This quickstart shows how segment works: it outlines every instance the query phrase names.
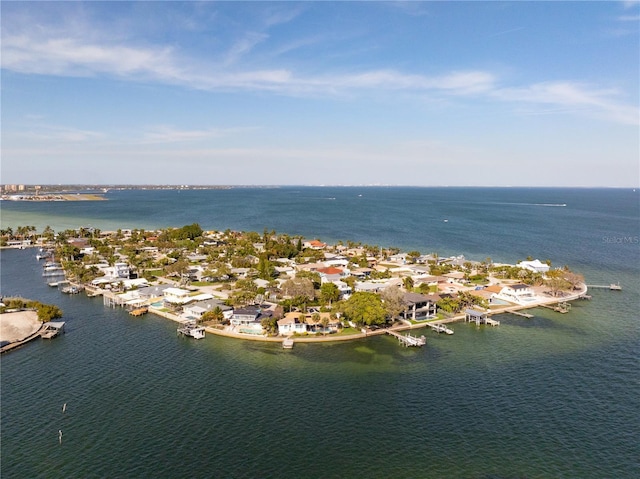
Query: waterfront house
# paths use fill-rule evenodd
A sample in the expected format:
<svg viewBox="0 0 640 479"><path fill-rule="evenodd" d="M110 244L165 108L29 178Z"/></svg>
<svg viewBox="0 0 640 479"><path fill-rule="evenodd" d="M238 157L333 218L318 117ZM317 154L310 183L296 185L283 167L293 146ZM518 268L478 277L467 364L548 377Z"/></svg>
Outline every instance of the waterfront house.
<svg viewBox="0 0 640 479"><path fill-rule="evenodd" d="M317 250L321 250L325 248L326 248L327 244L322 242L318 240L313 240L309 241L305 241L303 244L303 247L306 248Z"/></svg>
<svg viewBox="0 0 640 479"><path fill-rule="evenodd" d="M148 281L144 278L138 278L134 279L128 279L122 280L123 286L125 290L135 289L147 287L148 285Z"/></svg>
<svg viewBox="0 0 640 479"><path fill-rule="evenodd" d="M537 273L543 274L548 272L550 268L548 264L540 262L538 259L531 261L523 261L517 264L518 267L524 269Z"/></svg>
<svg viewBox="0 0 640 479"><path fill-rule="evenodd" d="M336 318L332 318L330 313L324 312L318 313L319 317L316 321L314 318L314 313L310 312L306 313L298 312L288 312L282 319L278 320L278 334L285 335L296 333L300 334L305 333L334 333L339 329L340 321ZM327 322L326 327L322 324L324 320Z"/></svg>
<svg viewBox="0 0 640 479"><path fill-rule="evenodd" d="M154 298L159 298L164 296L164 291L172 287L171 285L167 284L160 284L162 285L151 286L140 288L137 290L139 297L148 300Z"/></svg>
<svg viewBox="0 0 640 479"><path fill-rule="evenodd" d="M297 333L299 334L307 332L307 325L304 321L305 317L303 313L295 312L289 312L281 319L277 321L279 335L287 335Z"/></svg>
<svg viewBox="0 0 640 479"><path fill-rule="evenodd" d="M184 304L191 301L191 291L179 288L171 287L163 290L163 295L164 301L173 304Z"/></svg>
<svg viewBox="0 0 640 479"><path fill-rule="evenodd" d="M423 320L431 318L436 316L437 312L436 302L441 298L437 295L427 295L410 292L406 292L403 296L403 301L405 308L401 313L404 319Z"/></svg>
<svg viewBox="0 0 640 479"><path fill-rule="evenodd" d="M210 311L214 311L217 307L223 312L223 316L226 320L230 319L233 313L233 308L216 299L207 299L209 300L198 301L188 304L183 307L183 315L189 319L200 320L203 314Z"/></svg>
<svg viewBox="0 0 640 479"><path fill-rule="evenodd" d="M252 334L263 334L261 320L268 317L273 317L274 311L270 309L264 309L256 305L251 305L243 308L235 309L230 318L231 327L237 328L240 332Z"/></svg>
<svg viewBox="0 0 640 479"><path fill-rule="evenodd" d="M526 305L531 304L537 300L536 296L530 286L522 283L505 286L501 289L499 293L495 295L495 298L521 305Z"/></svg>

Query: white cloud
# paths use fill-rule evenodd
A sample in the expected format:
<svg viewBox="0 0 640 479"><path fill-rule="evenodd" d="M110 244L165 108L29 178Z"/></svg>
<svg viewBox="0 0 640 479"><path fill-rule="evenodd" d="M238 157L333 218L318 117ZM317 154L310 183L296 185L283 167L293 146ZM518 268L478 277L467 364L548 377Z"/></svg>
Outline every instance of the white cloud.
<svg viewBox="0 0 640 479"><path fill-rule="evenodd" d="M268 37L268 35L262 33L248 32L242 39L238 41L229 49L225 63L227 65L233 64L239 61L243 56L247 54L257 45L265 41Z"/></svg>
<svg viewBox="0 0 640 479"><path fill-rule="evenodd" d="M25 139L34 142L42 141L47 142L62 142L77 143L93 141L104 138L104 134L102 132L80 129L69 127L45 125L40 125L28 130L13 132L10 134L17 139Z"/></svg>
<svg viewBox="0 0 640 479"><path fill-rule="evenodd" d="M491 94L495 97L504 101L529 103L543 105L554 105L565 108L564 111L582 111L598 117L625 124L636 125L640 123L640 111L637 107L624 104L616 101L617 92L613 90L602 90L594 89L579 83L565 82L545 82L518 88L500 88Z"/></svg>
<svg viewBox="0 0 640 479"><path fill-rule="evenodd" d="M500 86L497 77L490 72L479 70L455 71L437 75L428 75L403 72L391 69L377 69L306 76L289 69L277 68L253 69L235 65L258 44L266 40L268 35L261 33L247 34L230 48L218 63L207 59L192 59L175 47L146 45L138 46L96 39L101 36L96 33L83 37L80 29L65 36L59 31L39 26L22 29L17 35L5 30L2 37L2 68L20 73L65 76L112 76L133 81L151 81L204 90L245 90L268 91L284 95L309 95L318 96L373 93L399 90L418 95L428 94L433 97L470 95L483 99L561 107L610 121L628 124L638 124L638 108L620 102L615 91L590 88L574 82L554 81L516 87ZM282 23L294 17L294 13L283 16L276 15L267 22L273 24Z"/></svg>
<svg viewBox="0 0 640 479"><path fill-rule="evenodd" d="M200 140L226 137L233 134L255 129L253 128L216 128L189 130L182 130L166 126L158 126L145 133L140 141L142 144L165 143L187 142Z"/></svg>

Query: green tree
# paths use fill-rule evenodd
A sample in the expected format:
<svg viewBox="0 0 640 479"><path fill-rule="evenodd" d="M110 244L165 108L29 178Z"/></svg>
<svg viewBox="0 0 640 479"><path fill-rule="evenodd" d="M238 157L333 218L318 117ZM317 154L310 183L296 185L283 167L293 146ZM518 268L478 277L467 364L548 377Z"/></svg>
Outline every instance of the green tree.
<svg viewBox="0 0 640 479"><path fill-rule="evenodd" d="M269 280L276 276L276 272L275 268L271 262L267 259L267 255L264 253L260 255L258 265L257 267L258 271L258 276L260 279Z"/></svg>
<svg viewBox="0 0 640 479"><path fill-rule="evenodd" d="M261 320L261 325L264 330L270 335L275 335L278 331L277 318L273 316L269 316L271 317L266 317Z"/></svg>
<svg viewBox="0 0 640 479"><path fill-rule="evenodd" d="M43 322L48 322L54 319L61 318L63 314L62 310L58 307L54 305L50 305L46 304L38 303L36 307L37 311L38 319Z"/></svg>
<svg viewBox="0 0 640 479"><path fill-rule="evenodd" d="M412 277L408 276L403 279L403 284L405 288L407 291L411 291L412 290L414 285L414 281Z"/></svg>
<svg viewBox="0 0 640 479"><path fill-rule="evenodd" d="M206 312L202 315L200 320L204 322L209 322L209 321L217 323L221 323L225 321L224 315L222 310L218 305L214 309Z"/></svg>
<svg viewBox="0 0 640 479"><path fill-rule="evenodd" d="M340 292L336 284L332 283L323 283L320 288L320 293L321 299L331 307L332 303L333 302L338 300L340 296Z"/></svg>
<svg viewBox="0 0 640 479"><path fill-rule="evenodd" d="M380 296L374 293L366 292L355 292L348 300L343 303L343 312L347 318L355 323L359 326L367 326L384 324L386 320L386 311L382 303Z"/></svg>
<svg viewBox="0 0 640 479"><path fill-rule="evenodd" d="M419 258L421 254L419 251L411 251L407 253L407 258L410 263L415 263L418 257Z"/></svg>

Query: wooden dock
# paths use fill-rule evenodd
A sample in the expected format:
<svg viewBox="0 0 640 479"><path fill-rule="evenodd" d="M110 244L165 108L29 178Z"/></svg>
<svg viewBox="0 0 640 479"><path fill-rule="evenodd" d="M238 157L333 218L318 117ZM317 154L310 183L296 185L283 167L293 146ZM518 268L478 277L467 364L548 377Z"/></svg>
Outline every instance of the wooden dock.
<svg viewBox="0 0 640 479"><path fill-rule="evenodd" d="M465 311L465 322L475 322L478 326L482 324L493 326L497 326L501 323L499 321L489 318L489 314L486 312L476 310L472 308L470 308ZM505 313L513 311L502 311Z"/></svg>
<svg viewBox="0 0 640 479"><path fill-rule="evenodd" d="M292 349L294 345L294 340L291 338L285 338L282 343L283 350L284 349Z"/></svg>
<svg viewBox="0 0 640 479"><path fill-rule="evenodd" d="M550 309L556 312L564 314L568 313L571 309L571 304L567 302L561 302L554 305L539 305L540 307L544 307L548 309Z"/></svg>
<svg viewBox="0 0 640 479"><path fill-rule="evenodd" d="M427 323L427 327L428 326L433 330L437 332L438 334L443 333L450 335L454 334L454 331L451 329L442 324L439 324Z"/></svg>
<svg viewBox="0 0 640 479"><path fill-rule="evenodd" d="M608 285L586 285L587 288L596 289L606 289L614 291L622 291L622 288L619 283L612 283Z"/></svg>
<svg viewBox="0 0 640 479"><path fill-rule="evenodd" d="M397 338L402 345L406 347L420 347L426 344L426 339L424 335L419 337L410 335L403 335L394 331L388 330L386 332L391 335Z"/></svg>
<svg viewBox="0 0 640 479"><path fill-rule="evenodd" d="M40 336L45 339L51 339L55 337L64 332L64 326L65 322L48 322L43 325L43 327L40 332Z"/></svg>
<svg viewBox="0 0 640 479"><path fill-rule="evenodd" d="M509 311L510 314L512 314L523 317L528 318L533 318L534 316L533 314L517 311Z"/></svg>
<svg viewBox="0 0 640 479"><path fill-rule="evenodd" d="M130 311L129 310L129 314L136 317L142 316L147 313L148 313L148 307L144 306L146 307L142 307L134 309Z"/></svg>

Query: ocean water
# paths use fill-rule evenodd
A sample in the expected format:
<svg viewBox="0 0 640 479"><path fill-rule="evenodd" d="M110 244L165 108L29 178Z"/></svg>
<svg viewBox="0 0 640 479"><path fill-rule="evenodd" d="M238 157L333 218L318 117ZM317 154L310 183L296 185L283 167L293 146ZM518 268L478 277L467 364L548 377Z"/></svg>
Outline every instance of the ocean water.
<svg viewBox="0 0 640 479"><path fill-rule="evenodd" d="M497 329L455 324L453 337L427 332L426 348L401 348L391 336L337 344L298 344L288 352L277 346L210 336L199 342L177 337L175 323L150 315L136 320L121 310L105 308L100 298L63 295L44 283L34 250L3 250L0 256L0 291L58 304L65 311L66 335L50 341L39 340L1 357L1 477L60 477L383 478L634 478L640 476L640 316L640 200L633 190L545 189L299 188L174 191L113 191L106 202L29 204L2 202L2 227L28 225L58 229L90 225L104 229L177 226L197 222L204 228L286 232L329 241L352 241L479 259L514 262L529 255L583 272L589 284L620 282L624 291L592 290L593 300L575 302L569 315L536 308L532 320L504 314Z"/></svg>

